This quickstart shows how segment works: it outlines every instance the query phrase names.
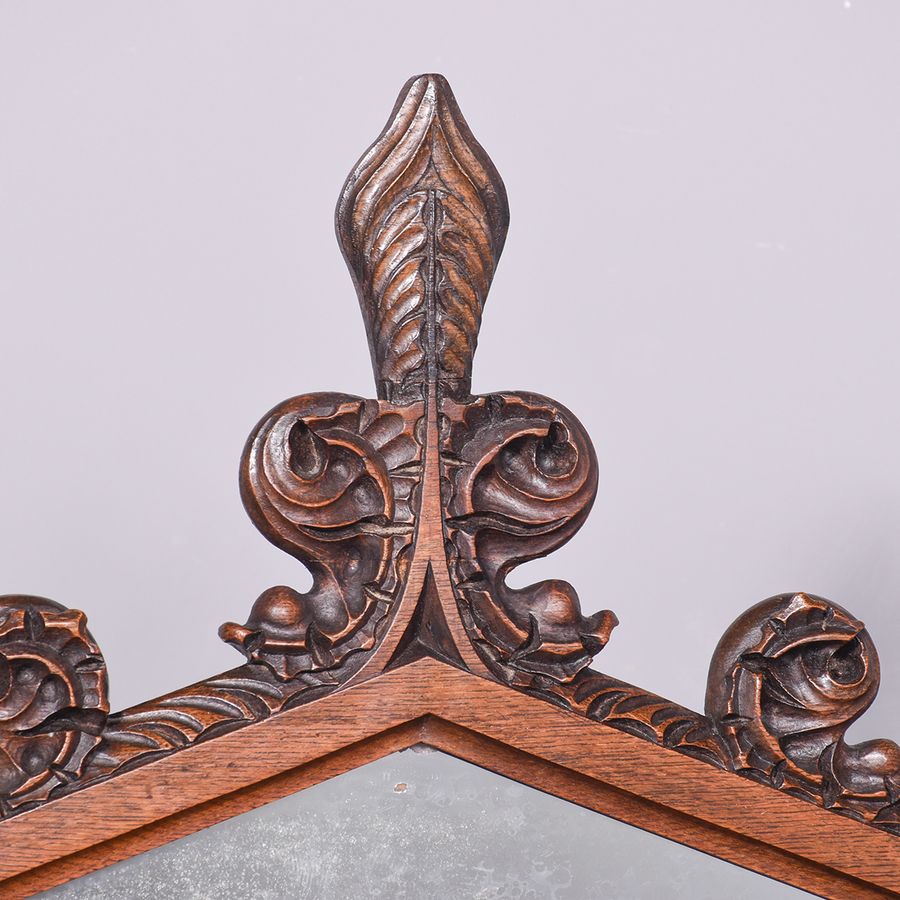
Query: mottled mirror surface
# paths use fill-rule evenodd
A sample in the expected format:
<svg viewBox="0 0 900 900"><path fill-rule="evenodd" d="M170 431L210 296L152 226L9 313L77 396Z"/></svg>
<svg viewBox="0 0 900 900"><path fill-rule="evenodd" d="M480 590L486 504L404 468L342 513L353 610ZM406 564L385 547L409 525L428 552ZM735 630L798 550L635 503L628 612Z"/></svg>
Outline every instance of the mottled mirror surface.
<svg viewBox="0 0 900 900"><path fill-rule="evenodd" d="M444 900L515 898L582 900L589 898L730 898L734 900L805 897L810 895L522 785L425 747L419 747L378 761L41 895L66 900L227 898L345 900L349 898L440 898Z"/></svg>

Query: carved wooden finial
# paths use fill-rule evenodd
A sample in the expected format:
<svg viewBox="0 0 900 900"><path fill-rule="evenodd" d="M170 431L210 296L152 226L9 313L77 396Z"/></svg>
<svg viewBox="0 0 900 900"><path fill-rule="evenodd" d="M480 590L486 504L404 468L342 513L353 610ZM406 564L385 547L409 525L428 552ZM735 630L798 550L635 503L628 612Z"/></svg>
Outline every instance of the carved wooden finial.
<svg viewBox="0 0 900 900"><path fill-rule="evenodd" d="M434 634L439 617L445 640L431 640L431 652L487 669L512 684L570 680L606 642L617 620L609 611L583 617L575 591L566 581L545 581L517 591L506 584L506 576L520 563L547 554L570 538L583 522L596 494L597 464L588 435L571 413L544 397L522 394L471 395L471 369L484 303L507 234L508 212L505 190L496 169L467 126L444 77L425 74L406 83L385 128L350 174L336 209L337 234L356 287L367 328L380 401L333 394L305 395L275 407L250 438L241 468L242 495L251 517L266 537L305 563L313 574L313 589L303 595L284 585L270 589L258 599L246 625L226 624L221 636L284 678L345 681L361 666L389 663L398 646L427 646L405 632L416 623L422 634ZM359 654L379 646L372 664Z"/></svg>
<svg viewBox="0 0 900 900"><path fill-rule="evenodd" d="M402 89L386 127L351 172L341 193L336 214L337 236L354 281L367 328L379 397L401 403L424 398L424 384L440 382L445 395L465 397L469 394L472 364L483 307L506 238L509 216L505 187L491 160L473 136L443 75L429 74L411 78Z"/></svg>

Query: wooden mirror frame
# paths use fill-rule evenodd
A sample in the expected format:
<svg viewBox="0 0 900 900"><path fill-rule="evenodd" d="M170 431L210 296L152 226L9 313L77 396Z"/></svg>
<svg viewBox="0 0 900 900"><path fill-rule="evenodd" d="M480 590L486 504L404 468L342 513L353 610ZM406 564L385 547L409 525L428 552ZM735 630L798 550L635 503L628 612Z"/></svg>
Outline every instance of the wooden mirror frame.
<svg viewBox="0 0 900 900"><path fill-rule="evenodd" d="M241 495L261 534L310 568L314 584L306 594L281 585L262 592L244 625L225 623L219 634L247 657L238 668L109 715L106 666L82 614L43 598L0 596L0 886L5 897L24 896L109 865L406 747L423 743L526 784L826 898L900 897L900 747L887 739L849 745L843 734L873 701L879 683L878 655L862 623L834 603L803 593L771 597L740 616L721 639L710 666L704 715L589 668L618 623L612 611L583 615L574 587L557 579L514 590L505 579L515 566L550 553L575 535L590 511L597 488L597 464L590 438L573 414L552 399L529 393L471 394L471 368L485 299L505 241L509 214L503 182L463 118L445 78L426 74L405 84L385 128L352 171L341 193L336 214L338 238L357 290L369 338L378 400L326 392L292 398L265 415L248 440L241 462Z"/></svg>

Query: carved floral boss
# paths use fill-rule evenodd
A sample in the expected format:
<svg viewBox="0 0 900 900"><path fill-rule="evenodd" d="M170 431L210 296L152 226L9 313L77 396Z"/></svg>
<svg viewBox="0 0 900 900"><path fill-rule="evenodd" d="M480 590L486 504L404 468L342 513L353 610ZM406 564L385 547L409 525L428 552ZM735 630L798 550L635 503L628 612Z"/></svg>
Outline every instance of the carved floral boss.
<svg viewBox="0 0 900 900"><path fill-rule="evenodd" d="M243 652L248 661L239 668L108 717L105 665L81 614L36 597L0 597L0 812L12 814L427 654L555 703L582 715L900 833L900 747L887 739L848 746L843 732L871 703L878 688L878 660L864 626L838 606L805 594L775 596L748 611L731 626L712 656L705 717L588 668L618 622L610 610L584 616L574 587L556 579L513 590L506 578L516 566L554 551L582 526L597 493L597 461L587 432L565 407L540 395L518 393L472 395L471 368L484 304L507 233L508 211L504 184L463 118L444 78L430 74L407 82L384 130L350 174L337 205L337 231L366 322L379 399L332 393L308 394L283 402L264 417L251 435L240 465L243 504L263 535L310 568L314 584L305 594L283 585L262 592L244 625L225 623L219 634Z"/></svg>

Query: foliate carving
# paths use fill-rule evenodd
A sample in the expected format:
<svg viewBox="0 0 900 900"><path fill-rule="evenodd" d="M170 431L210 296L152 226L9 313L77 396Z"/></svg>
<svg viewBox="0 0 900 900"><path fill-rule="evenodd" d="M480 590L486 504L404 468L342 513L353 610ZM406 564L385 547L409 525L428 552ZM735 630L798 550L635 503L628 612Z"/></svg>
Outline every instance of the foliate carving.
<svg viewBox="0 0 900 900"><path fill-rule="evenodd" d="M401 402L424 398L424 384L440 382L445 394L465 397L469 392L472 363L483 307L506 236L509 216L504 185L491 161L469 130L446 80L437 74L413 78L405 85L385 129L352 171L343 189L336 214L339 241L356 286L369 337L379 396Z"/></svg>
<svg viewBox="0 0 900 900"><path fill-rule="evenodd" d="M656 695L592 670L583 670L572 682L557 691L550 699L564 699L568 708L581 713L594 720L721 768L731 768L731 762L724 742L711 719Z"/></svg>
<svg viewBox="0 0 900 900"><path fill-rule="evenodd" d="M423 405L400 408L339 394L312 394L288 400L265 417L250 437L241 464L241 494L253 522L268 539L304 563L313 575L313 587L304 594L284 585L270 588L258 598L245 625L227 623L219 630L223 639L238 646L250 660L267 664L279 678L289 679L302 673L331 672L354 652L373 648L379 630L404 581L415 518L415 490L421 475L421 448L414 435Z"/></svg>
<svg viewBox="0 0 900 900"><path fill-rule="evenodd" d="M98 741L108 712L106 668L98 647L86 628L86 618L81 611L68 609L52 601L37 597L9 595L0 597L0 815L28 808L50 797L55 791L79 777L85 757Z"/></svg>
<svg viewBox="0 0 900 900"><path fill-rule="evenodd" d="M99 744L88 757L80 784L74 784L63 792L105 779L153 761L163 756L267 718L273 714L312 700L333 688L338 679L329 682L326 674L300 675L289 681L278 678L268 666L253 663L245 665L190 686L109 716Z"/></svg>
<svg viewBox="0 0 900 900"><path fill-rule="evenodd" d="M891 740L873 740L852 746L843 739L847 728L871 705L879 686L879 665L875 648L863 624L837 605L816 596L800 593L779 595L754 606L735 621L720 641L711 663L706 703L707 713L716 722L737 771L787 791L881 825L900 827L900 748Z"/></svg>
<svg viewBox="0 0 900 900"><path fill-rule="evenodd" d="M569 540L584 523L597 491L597 462L590 439L577 419L565 407L533 394L494 394L461 405L450 400L444 403L447 436L440 451L446 487L446 526L450 566L463 619L478 648L495 672L510 684L524 685L570 681L606 643L618 619L608 610L584 617L575 588L563 580L546 580L521 589L512 589L505 580L517 565L548 554Z"/></svg>

